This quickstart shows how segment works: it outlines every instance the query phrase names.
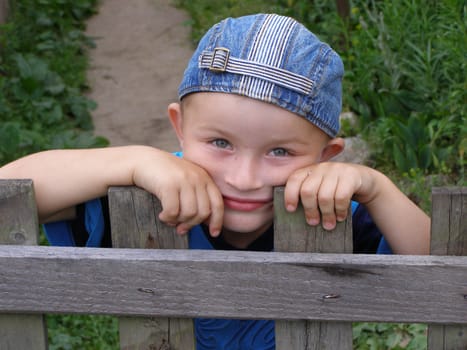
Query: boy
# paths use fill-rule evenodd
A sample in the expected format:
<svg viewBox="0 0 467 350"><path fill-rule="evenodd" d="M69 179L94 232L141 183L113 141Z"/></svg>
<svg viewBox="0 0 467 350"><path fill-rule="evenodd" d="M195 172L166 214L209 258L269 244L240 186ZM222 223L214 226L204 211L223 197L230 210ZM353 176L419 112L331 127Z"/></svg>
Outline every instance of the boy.
<svg viewBox="0 0 467 350"><path fill-rule="evenodd" d="M395 187L387 177L377 171L361 165L326 162L344 149L343 139L337 138L341 105L341 83L343 68L339 56L304 27L291 18L274 15L261 14L225 20L212 27L203 38L188 65L179 89L180 102L169 105L168 114L184 153L178 157L163 151L143 146L134 146L89 150L61 150L44 152L23 158L0 169L0 178L33 178L41 222L71 220L72 224L53 224L45 227L52 242L60 243L60 236L68 236L70 244L82 239L87 214L96 215L101 223L101 201L88 201L105 196L108 187L116 185L137 185L151 192L161 200L163 209L159 217L182 234L189 232L190 249L227 249L272 250L273 187L285 185L285 199L287 210L294 211L300 200L304 207L306 219L310 225L322 224L325 229L333 229L338 221L344 220L352 199L360 203L354 213L354 252L377 252L382 233L393 251L400 254L428 254L430 219ZM274 349L273 321L211 320L201 319L194 322L198 349ZM104 227L91 232L89 239L97 235L88 245L102 245L101 237L109 230Z"/></svg>

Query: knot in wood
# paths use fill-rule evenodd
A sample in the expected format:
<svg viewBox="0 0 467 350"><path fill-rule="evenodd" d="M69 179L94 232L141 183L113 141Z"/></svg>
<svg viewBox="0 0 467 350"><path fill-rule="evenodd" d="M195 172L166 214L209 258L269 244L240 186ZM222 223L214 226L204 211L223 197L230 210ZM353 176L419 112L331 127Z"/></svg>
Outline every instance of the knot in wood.
<svg viewBox="0 0 467 350"><path fill-rule="evenodd" d="M152 289L148 288L138 288L137 290L140 292L154 295L155 293L156 292Z"/></svg>
<svg viewBox="0 0 467 350"><path fill-rule="evenodd" d="M13 239L14 243L19 244L24 244L26 241L26 235L22 232L13 232L12 231L11 236Z"/></svg>
<svg viewBox="0 0 467 350"><path fill-rule="evenodd" d="M322 297L325 300L337 299L341 297L339 294L327 294Z"/></svg>

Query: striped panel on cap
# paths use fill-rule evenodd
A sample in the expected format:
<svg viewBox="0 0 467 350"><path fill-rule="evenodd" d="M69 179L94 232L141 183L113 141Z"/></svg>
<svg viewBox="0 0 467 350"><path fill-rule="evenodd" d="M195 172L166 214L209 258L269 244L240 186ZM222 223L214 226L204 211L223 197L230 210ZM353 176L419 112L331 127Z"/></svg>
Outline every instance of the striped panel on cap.
<svg viewBox="0 0 467 350"><path fill-rule="evenodd" d="M267 15L258 30L246 59L231 57L229 49L222 47L217 47L212 51L203 51L199 58L199 68L207 68L214 72L227 72L242 75L239 87L239 93L248 96L270 102L275 84L306 95L310 94L314 84L312 80L304 76L289 71L280 67L285 55L289 40L297 24L292 18L273 15Z"/></svg>
<svg viewBox="0 0 467 350"><path fill-rule="evenodd" d="M294 20L288 17L284 17L272 15L267 15L255 38L254 42L248 56L249 61L261 63L268 66L275 67L279 67L284 55L291 34L296 24ZM240 93L248 96L270 102L274 86L273 82L253 76L243 76L240 85Z"/></svg>

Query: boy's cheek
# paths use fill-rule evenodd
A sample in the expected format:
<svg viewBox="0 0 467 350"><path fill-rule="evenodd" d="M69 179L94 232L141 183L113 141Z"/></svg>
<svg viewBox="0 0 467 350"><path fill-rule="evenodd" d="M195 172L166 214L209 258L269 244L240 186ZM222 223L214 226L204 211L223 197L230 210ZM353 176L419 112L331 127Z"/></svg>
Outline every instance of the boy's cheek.
<svg viewBox="0 0 467 350"><path fill-rule="evenodd" d="M194 147L189 148L185 147L183 151L183 158L199 166L205 170L209 173L210 172L209 170L212 166L213 162L209 154L205 153L195 150L191 149Z"/></svg>

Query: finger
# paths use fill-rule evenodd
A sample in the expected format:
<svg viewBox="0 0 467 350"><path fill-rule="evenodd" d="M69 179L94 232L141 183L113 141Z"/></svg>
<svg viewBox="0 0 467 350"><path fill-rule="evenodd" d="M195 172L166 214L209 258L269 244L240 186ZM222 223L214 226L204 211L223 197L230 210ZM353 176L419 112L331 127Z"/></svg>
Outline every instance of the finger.
<svg viewBox="0 0 467 350"><path fill-rule="evenodd" d="M289 176L286 183L284 193L284 198L285 206L287 211L292 212L296 210L300 197L300 193L302 185L306 178L307 178L308 172L305 168L295 172Z"/></svg>
<svg viewBox="0 0 467 350"><path fill-rule="evenodd" d="M339 181L335 194L335 207L336 219L340 222L345 220L349 212L349 208L351 203L351 199L353 194L352 188L348 184L343 181Z"/></svg>
<svg viewBox="0 0 467 350"><path fill-rule="evenodd" d="M211 205L209 196L206 188L202 187L195 188L196 213L189 212L191 215L184 218L182 223L178 227L179 230L184 231L188 231L190 228L203 222L210 216L211 212ZM182 218L180 217L179 221L182 221Z"/></svg>
<svg viewBox="0 0 467 350"><path fill-rule="evenodd" d="M157 196L161 202L162 210L159 214L159 219L163 222L172 226L176 225L178 221L177 219L179 215L180 211L180 195L179 191L174 188L167 188Z"/></svg>
<svg viewBox="0 0 467 350"><path fill-rule="evenodd" d="M196 188L190 186L186 186L181 189L180 194L180 211L177 220L179 223L183 222L187 222L198 214L198 201Z"/></svg>
<svg viewBox="0 0 467 350"><path fill-rule="evenodd" d="M207 189L210 200L211 206L211 214L208 221L209 223L209 231L212 237L218 237L222 229L224 210L224 205L222 196L216 186L209 186Z"/></svg>
<svg viewBox="0 0 467 350"><path fill-rule="evenodd" d="M190 228L204 221L209 216L210 210L210 206L207 194L205 190L198 187L190 186L182 190L180 197L181 199L181 208L180 213L177 219L179 224L177 226L177 233L182 234L187 233Z"/></svg>
<svg viewBox="0 0 467 350"><path fill-rule="evenodd" d="M308 175L303 184L300 191L300 196L301 200L304 210L305 216L307 223L313 226L320 224L320 214L318 198L319 189L320 189L323 178L320 174L317 173L313 174L309 171Z"/></svg>
<svg viewBox="0 0 467 350"><path fill-rule="evenodd" d="M337 177L327 175L323 180L319 189L318 195L318 199L319 211L321 212L323 228L327 230L331 230L335 228L337 220L336 216L335 207L335 194L338 181Z"/></svg>
<svg viewBox="0 0 467 350"><path fill-rule="evenodd" d="M192 220L196 220L196 224L198 224L206 220L211 214L211 202L208 191L207 186L206 187L202 186L204 187L198 188L196 190L197 208L198 210L196 214L196 217L193 217Z"/></svg>

